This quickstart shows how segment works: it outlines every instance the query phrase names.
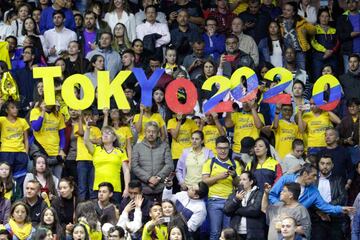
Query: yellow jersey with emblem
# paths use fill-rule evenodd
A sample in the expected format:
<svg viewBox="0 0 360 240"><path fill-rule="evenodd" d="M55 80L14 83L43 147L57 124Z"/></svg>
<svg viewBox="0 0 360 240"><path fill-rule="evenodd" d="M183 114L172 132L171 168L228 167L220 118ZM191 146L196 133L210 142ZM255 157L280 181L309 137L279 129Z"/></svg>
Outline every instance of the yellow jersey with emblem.
<svg viewBox="0 0 360 240"><path fill-rule="evenodd" d="M25 119L21 118L17 118L14 122L9 121L6 117L0 117L1 139L1 152L26 152L25 150L24 137L24 132L28 130L29 126Z"/></svg>
<svg viewBox="0 0 360 240"><path fill-rule="evenodd" d="M282 119L279 120L278 128L274 129L275 137L275 148L279 155L282 160L286 155L292 151L292 142L297 138L302 138L300 134L299 135L299 130L298 126L294 123Z"/></svg>
<svg viewBox="0 0 360 240"><path fill-rule="evenodd" d="M332 124L328 112L323 111L319 116L315 116L313 112L310 112L304 113L303 117L303 121L307 124L306 128L307 146L308 147L324 147L326 146L325 137L325 133L327 128L332 127Z"/></svg>

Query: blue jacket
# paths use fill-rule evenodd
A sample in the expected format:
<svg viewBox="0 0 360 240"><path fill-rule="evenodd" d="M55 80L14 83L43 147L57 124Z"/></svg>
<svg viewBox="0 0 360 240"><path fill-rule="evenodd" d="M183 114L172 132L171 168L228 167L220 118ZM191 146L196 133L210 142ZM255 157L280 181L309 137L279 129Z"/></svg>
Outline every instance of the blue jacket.
<svg viewBox="0 0 360 240"><path fill-rule="evenodd" d="M205 44L205 48L204 50L206 57L209 56L210 56L216 61L218 61L220 57L220 55L224 53L225 51L225 36L221 34L215 34L210 37L205 33L203 33L202 36L202 38ZM210 39L211 37L211 41Z"/></svg>
<svg viewBox="0 0 360 240"><path fill-rule="evenodd" d="M40 30L41 34L44 34L45 31L50 29L54 28L53 20L53 16L52 16L55 10L52 6L50 6L48 7L42 11L41 15L40 24ZM64 13L65 17L65 21L64 26L69 29L75 31L76 28L75 21L72 11L66 8L63 8L61 11Z"/></svg>
<svg viewBox="0 0 360 240"><path fill-rule="evenodd" d="M308 208L314 205L320 210L328 214L333 214L333 215L342 213L342 207L337 205L335 206L328 203L324 201L315 185L311 185L305 187L303 194L299 197L299 201L304 207ZM282 191L284 184L292 182L296 182L296 179L300 176L297 174L289 174L281 177L275 184L272 188L269 194L269 200L272 205L280 201L280 192Z"/></svg>

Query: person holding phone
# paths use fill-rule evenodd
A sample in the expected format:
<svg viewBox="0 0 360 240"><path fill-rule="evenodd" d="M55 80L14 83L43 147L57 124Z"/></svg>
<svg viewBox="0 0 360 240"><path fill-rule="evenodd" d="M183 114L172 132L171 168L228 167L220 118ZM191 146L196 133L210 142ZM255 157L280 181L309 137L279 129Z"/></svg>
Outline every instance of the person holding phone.
<svg viewBox="0 0 360 240"><path fill-rule="evenodd" d="M154 202L150 208L149 215L151 218L151 220L145 224L143 229L142 240L151 240L153 239L164 240L168 239L168 230L166 225L164 224L166 219L163 218L163 213L161 203L157 202Z"/></svg>
<svg viewBox="0 0 360 240"><path fill-rule="evenodd" d="M265 232L265 215L261 211L261 204L263 192L256 186L256 181L255 177L252 173L248 171L244 171L240 176L240 184L238 188L227 200L224 206L224 213L231 218L230 221L230 226L233 228L238 230L237 232L241 239L263 239L266 237Z"/></svg>

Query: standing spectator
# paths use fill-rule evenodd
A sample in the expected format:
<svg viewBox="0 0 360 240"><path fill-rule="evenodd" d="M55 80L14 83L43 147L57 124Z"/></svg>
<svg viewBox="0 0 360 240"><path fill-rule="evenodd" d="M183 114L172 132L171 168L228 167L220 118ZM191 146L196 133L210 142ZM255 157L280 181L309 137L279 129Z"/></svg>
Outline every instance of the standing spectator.
<svg viewBox="0 0 360 240"><path fill-rule="evenodd" d="M280 203L269 205L269 193L271 186L268 184L266 184L262 200L261 208L264 213L266 213L267 217L269 220L269 227L268 240L277 240L281 227L280 223L282 219L287 216L293 217L296 221L297 224L296 231L298 233L305 236L306 240L310 237L311 231L311 222L309 214L307 210L299 201L299 197L301 193L301 187L299 183L291 182L287 182L283 187L280 197Z"/></svg>
<svg viewBox="0 0 360 240"><path fill-rule="evenodd" d="M335 166L332 170L332 175L336 176L341 178L346 186L347 191L350 187L351 183L351 179L353 178L354 172L353 166L349 152L342 146L338 144L339 140L339 133L335 128L329 127L325 132L325 136L326 148L320 151L318 155L319 160L322 156L332 156L332 164Z"/></svg>
<svg viewBox="0 0 360 240"><path fill-rule="evenodd" d="M359 21L360 17L358 1L356 0L347 0L347 10L338 18L337 23L337 31L339 35L339 39L341 43L341 51L343 56L344 68L344 72L347 72L350 66L349 62L351 54L360 54L360 26Z"/></svg>
<svg viewBox="0 0 360 240"><path fill-rule="evenodd" d="M74 31L76 27L75 24L75 20L72 11L69 9L65 8L65 0L53 0L53 5L46 8L41 12L40 25L40 31L43 35L45 33L44 32L53 28L54 28L54 24L53 19L54 12L60 11L62 12L64 17L63 18L65 19L64 24L67 29Z"/></svg>
<svg viewBox="0 0 360 240"><path fill-rule="evenodd" d="M346 191L344 185L343 179L339 176L335 175L332 170L336 168L334 164L335 158L330 155L323 155L320 159L318 164L319 166L319 177L315 184L316 184L320 194L324 201L332 205L344 205L346 201ZM345 215L330 216L315 208L311 213L312 231L311 239L318 240L328 239L331 240L338 240L345 239L343 230L342 226L345 221Z"/></svg>
<svg viewBox="0 0 360 240"><path fill-rule="evenodd" d="M86 55L86 58L92 62L91 60L94 55L102 55L104 59L104 64L105 70L109 71L110 73L110 80L114 79L117 74L122 68L121 58L119 54L120 53L118 53L112 49L111 44L113 40L113 36L112 33L108 32L101 32L99 38L99 43L98 47L90 52Z"/></svg>
<svg viewBox="0 0 360 240"><path fill-rule="evenodd" d="M8 36L4 40L8 42L8 50L11 63L11 69L14 70L22 68L26 65L25 64L23 61L22 56L22 52L20 48L17 48L18 43L16 37L12 35ZM9 66L10 68L10 65Z"/></svg>
<svg viewBox="0 0 360 240"><path fill-rule="evenodd" d="M259 63L259 53L258 48L256 43L252 37L243 33L244 25L243 21L240 17L236 17L232 20L231 25L231 32L239 38L239 49L244 52L250 55L254 62L256 67Z"/></svg>
<svg viewBox="0 0 360 240"><path fill-rule="evenodd" d="M131 42L136 38L136 25L135 18L133 14L129 12L128 6L128 2L125 0L111 0L110 3L109 10L105 15L104 19L108 24L112 32L117 23L120 22L124 24L127 30L128 36Z"/></svg>
<svg viewBox="0 0 360 240"><path fill-rule="evenodd" d="M25 36L29 36L31 35L38 38L38 41L40 41L42 48L39 52L43 52L43 48L45 44L45 41L43 36L41 35L40 34L35 21L32 17L27 17L23 22L23 24L21 30L21 34L18 38L18 42L19 46L23 46L24 40L25 40Z"/></svg>
<svg viewBox="0 0 360 240"><path fill-rule="evenodd" d="M0 185L0 222L3 226L4 225L8 223L10 214L11 204L10 200L6 199L5 196L6 189L4 185L2 185L4 184ZM1 237L1 232L0 235Z"/></svg>
<svg viewBox="0 0 360 240"><path fill-rule="evenodd" d="M205 126L203 126L201 130L204 134L204 146L212 151L213 153L216 152L216 146L215 142L217 137L226 135L226 130L222 124L221 123L219 118L218 113L214 113L212 112L210 113L206 113L205 116Z"/></svg>
<svg viewBox="0 0 360 240"><path fill-rule="evenodd" d="M196 130L198 131L193 132L191 138L192 144L191 148L184 149L180 158L179 159L176 169L176 176L180 185L182 190L184 190L191 186L196 184L202 180L201 175L203 164L209 159L213 158L213 153L208 149L203 146L204 142L204 135L202 131Z"/></svg>
<svg viewBox="0 0 360 240"><path fill-rule="evenodd" d="M202 175L203 181L209 186L209 190L207 206L207 211L209 215L210 227L210 240L218 240L220 236L221 230L223 228L229 227L230 223L230 218L225 215L223 209L227 198L232 192L233 184L237 185L239 181L238 178L241 171L240 165L235 163L235 161L229 158L230 144L228 140L225 136L221 136L216 139L217 156L207 161L203 166Z"/></svg>
<svg viewBox="0 0 360 240"><path fill-rule="evenodd" d="M91 3L89 7L89 11L91 11L95 13L96 15L96 27L99 31L100 32L112 32L112 30L109 26L107 22L103 20L103 13L104 15L103 8L105 5L104 6L103 2L97 0L91 1Z"/></svg>
<svg viewBox="0 0 360 240"><path fill-rule="evenodd" d="M357 164L360 160L360 149L358 148L360 131L359 128L360 114L360 102L358 98L353 98L348 100L347 100L346 104L349 114L341 119L341 123L336 127L339 132L340 142L347 150L350 153L353 164Z"/></svg>
<svg viewBox="0 0 360 240"><path fill-rule="evenodd" d="M336 124L340 124L340 118L330 111L324 111L316 106L312 98L310 101L310 107L311 111L303 114L302 109L299 108L298 114L302 115L302 118L298 117L298 124L300 132L303 133L305 132L307 135L307 141L308 153L313 154L317 154L322 148L326 147L326 142L324 136L327 128L332 126L332 123Z"/></svg>
<svg viewBox="0 0 360 240"><path fill-rule="evenodd" d="M142 182L143 193L145 198L152 200L161 200L161 196L164 186L161 180L164 180L166 176L168 176L174 167L170 151L167 142L163 141L159 138L160 128L158 124L154 121L150 121L145 124L144 132L145 136L143 140L135 145L133 149L132 156L133 157L131 166L133 174Z"/></svg>
<svg viewBox="0 0 360 240"><path fill-rule="evenodd" d="M113 195L114 189L112 184L108 182L103 182L99 184L98 188L98 192L97 199L93 201L94 207L97 214L98 219L106 218L104 217L109 214L109 211L115 211L115 206L111 203L111 199Z"/></svg>
<svg viewBox="0 0 360 240"><path fill-rule="evenodd" d="M304 207L308 208L314 206L325 213L329 214L334 215L342 213L347 213L351 212L354 208L344 206L336 205L332 205L324 201L318 190L314 184L317 178L317 171L316 167L312 166L311 164L307 163L297 172L293 174L288 174L281 177L274 185L269 193L269 200L271 204L277 204L280 200L281 192L286 184L295 182L300 184L303 189L303 194L299 197L299 201Z"/></svg>
<svg viewBox="0 0 360 240"><path fill-rule="evenodd" d="M282 36L281 38L280 25L275 21L271 21L268 28L268 37L265 38L260 41L258 47L259 49L260 61L264 62L268 62L272 64L273 66L278 67L282 67L284 64L284 42Z"/></svg>
<svg viewBox="0 0 360 240"><path fill-rule="evenodd" d="M120 55L123 54L124 51L131 48L131 44L127 34L127 30L124 24L120 23L117 23L114 28L114 29L113 33L114 37L112 44L113 49L119 53Z"/></svg>
<svg viewBox="0 0 360 240"><path fill-rule="evenodd" d="M30 154L34 159L38 156L46 156L47 163L48 163L53 173L57 178L61 178L62 168L62 162L65 155L63 150L65 147L65 127L64 116L57 111L56 106L46 106L44 101L41 102L39 107L33 108L30 113L30 119L31 127L33 131L34 138L33 142L30 147Z"/></svg>
<svg viewBox="0 0 360 240"><path fill-rule="evenodd" d="M224 53L225 49L225 36L217 32L217 27L218 23L215 17L210 17L206 19L205 23L205 27L206 31L202 34L202 38L205 44L205 55L208 56L212 57L217 62L220 56L220 55Z"/></svg>
<svg viewBox="0 0 360 240"><path fill-rule="evenodd" d="M316 27L316 33L312 39L311 44L315 51L312 55L313 63L313 74L312 79L317 79L321 76L321 72L320 72L324 65L328 64L331 65L336 74L337 71L337 52L340 46L340 43L337 37L336 29L329 26L330 14L328 9L320 9L318 15L317 19L318 23L315 27ZM309 0L302 0L307 1Z"/></svg>
<svg viewBox="0 0 360 240"><path fill-rule="evenodd" d="M249 162L246 167L246 170L251 172L255 177L258 186L260 190L263 190L265 182L271 185L275 183L282 175L282 171L281 166L271 155L269 142L264 138L259 137L255 142L254 150L255 154L253 161Z"/></svg>
<svg viewBox="0 0 360 240"><path fill-rule="evenodd" d="M231 26L232 20L237 16L229 10L228 6L227 1L223 0L216 0L216 8L210 9L208 15L209 17L213 17L217 20L218 26L218 32L221 34L226 34L231 31Z"/></svg>
<svg viewBox="0 0 360 240"><path fill-rule="evenodd" d="M118 147L117 143L114 142L118 140L117 139L115 131L112 127L103 127L101 131L101 141L100 145L94 145L90 140L90 128L88 120L86 123L86 129L84 135L84 142L88 152L93 156L94 174L94 184L93 190L98 192L98 187L100 183L105 182L110 182L114 186L114 190L113 197L116 203L120 203L122 196L126 197L128 194L128 184L130 180L130 173L128 159L126 153ZM123 187L120 180L121 170L123 171L125 186Z"/></svg>
<svg viewBox="0 0 360 240"><path fill-rule="evenodd" d="M49 63L54 63L56 59L60 57L67 49L68 45L71 41L76 41L77 39L76 33L72 31L64 26L65 20L65 14L60 10L56 10L58 11L54 11L52 20L54 24L54 28L45 31L44 35L46 46L45 52L47 53ZM63 0L56 0L61 1Z"/></svg>
<svg viewBox="0 0 360 240"><path fill-rule="evenodd" d="M260 129L263 127L264 121L263 115L257 112L257 107L254 101L243 103L243 107L241 112L229 113L226 114L225 123L225 127L229 128L234 126L234 140L233 138L234 143L232 148L233 152L233 158L239 156L241 148L240 143L243 138L247 136L251 137L254 139L258 138L260 133Z"/></svg>
<svg viewBox="0 0 360 240"><path fill-rule="evenodd" d="M359 98L360 94L360 77L359 73L360 59L359 55L355 54L351 54L348 58L348 68L347 72L339 77L339 80L341 84L344 94L345 100L349 100L353 98ZM359 36L359 40L360 42L360 38ZM359 16L360 18L360 13Z"/></svg>
<svg viewBox="0 0 360 240"><path fill-rule="evenodd" d="M262 193L256 185L256 180L254 175L250 172L243 172L240 176L240 184L239 188L235 190L233 194L229 196L224 206L224 210L225 214L231 217L230 222L231 227L237 230L238 234L240 235L241 239L264 239L266 235L265 234L265 216L262 212L261 209Z"/></svg>
<svg viewBox="0 0 360 240"><path fill-rule="evenodd" d="M251 36L255 41L257 43L259 43L261 39L265 38L266 36L266 31L263 31L268 27L271 20L271 19L267 12L263 12L261 9L261 5L260 0L250 0L248 4L248 9L244 12L238 15L243 20L244 24L244 33Z"/></svg>
<svg viewBox="0 0 360 240"><path fill-rule="evenodd" d="M304 142L300 139L294 139L292 143L292 151L286 155L282 161L281 162L281 166L284 174L290 173L294 172L300 168L305 164L305 162L303 158L305 146L304 148Z"/></svg>
<svg viewBox="0 0 360 240"><path fill-rule="evenodd" d="M178 25L177 27L172 29L170 33L171 35L171 44L177 48L178 54L178 59L180 64L182 62L191 75L193 69L189 69L190 64L187 64L186 56L191 54L199 55L199 52L194 49L195 48L194 44L197 43L197 49L200 48L201 36L197 28L193 26L189 23L189 13L185 10L180 10L178 13L176 18ZM201 47L204 48L204 46Z"/></svg>
<svg viewBox="0 0 360 240"><path fill-rule="evenodd" d="M280 19L280 23L282 36L284 40L286 47L292 47L296 52L296 62L300 69L305 70L306 62L306 55L311 47L310 43L308 42L307 38L314 35L316 32L316 28L312 24L308 23L305 19L298 15L298 8L296 2L291 1L286 3L283 8L283 13Z"/></svg>
<svg viewBox="0 0 360 240"><path fill-rule="evenodd" d="M83 54L82 51L80 43L76 41L71 41L68 46L68 52L69 58L65 59L65 67L66 71L69 75L78 74L84 74L87 70L89 66L89 60L85 59Z"/></svg>
<svg viewBox="0 0 360 240"><path fill-rule="evenodd" d="M310 0L302 0L299 2L298 11L298 15L304 18L308 22L312 24L315 24L317 20L317 12L315 7L310 5ZM320 11L319 12L320 14Z"/></svg>

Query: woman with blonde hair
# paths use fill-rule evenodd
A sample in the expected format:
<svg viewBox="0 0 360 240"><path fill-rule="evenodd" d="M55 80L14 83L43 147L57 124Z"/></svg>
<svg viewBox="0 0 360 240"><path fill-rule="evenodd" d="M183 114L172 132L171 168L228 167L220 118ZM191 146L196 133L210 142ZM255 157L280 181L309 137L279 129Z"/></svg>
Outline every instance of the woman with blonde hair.
<svg viewBox="0 0 360 240"><path fill-rule="evenodd" d="M113 33L114 39L113 37L112 47L114 50L121 54L124 50L129 49L131 48L131 44L129 40L127 31L126 26L122 23L117 23L114 28Z"/></svg>

